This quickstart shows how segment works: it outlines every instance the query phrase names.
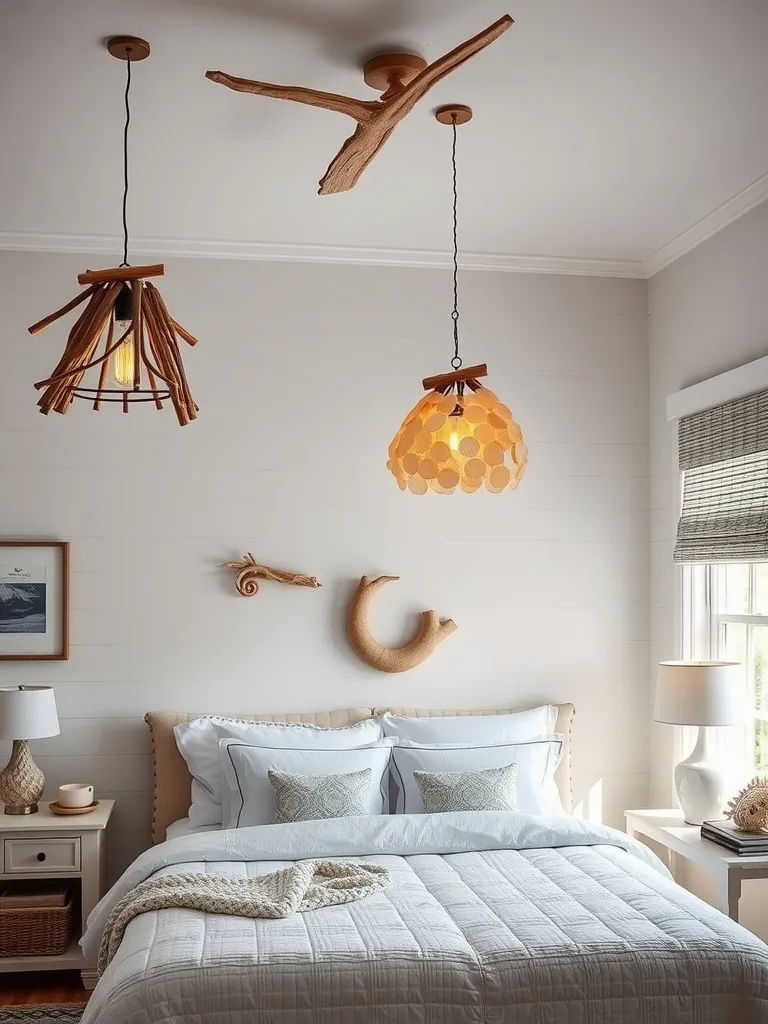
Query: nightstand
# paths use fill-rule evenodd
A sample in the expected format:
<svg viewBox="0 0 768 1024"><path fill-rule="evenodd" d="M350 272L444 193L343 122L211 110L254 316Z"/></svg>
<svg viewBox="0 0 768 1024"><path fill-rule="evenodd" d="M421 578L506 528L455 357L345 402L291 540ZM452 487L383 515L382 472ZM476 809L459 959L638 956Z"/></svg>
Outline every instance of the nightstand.
<svg viewBox="0 0 768 1024"><path fill-rule="evenodd" d="M60 956L0 957L0 972L71 970L80 970L85 989L94 989L97 980L96 965L86 961L78 945L87 917L104 894L106 879L106 853L105 832L115 804L114 800L100 800L98 808L88 814L61 816L54 815L44 802L37 813L23 816L5 815L0 811L0 878L3 882L27 879L79 879L79 904L76 908L75 929L68 950Z"/></svg>
<svg viewBox="0 0 768 1024"><path fill-rule="evenodd" d="M665 847L669 853L669 869L675 877L677 857L682 857L710 871L716 876L718 897L717 907L725 914L737 922L742 879L749 878L768 878L768 856L739 856L701 836L700 827L685 823L679 809L667 810L630 810L625 812L627 834L637 838L644 836Z"/></svg>

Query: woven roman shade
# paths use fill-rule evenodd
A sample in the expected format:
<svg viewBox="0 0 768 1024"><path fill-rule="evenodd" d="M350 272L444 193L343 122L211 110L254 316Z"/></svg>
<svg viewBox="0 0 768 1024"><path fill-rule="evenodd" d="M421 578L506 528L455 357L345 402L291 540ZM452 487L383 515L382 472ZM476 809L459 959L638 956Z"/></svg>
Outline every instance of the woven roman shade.
<svg viewBox="0 0 768 1024"><path fill-rule="evenodd" d="M679 464L683 474L683 498L674 556L675 562L744 562L768 560L768 391L762 391L728 403L681 418L679 425Z"/></svg>

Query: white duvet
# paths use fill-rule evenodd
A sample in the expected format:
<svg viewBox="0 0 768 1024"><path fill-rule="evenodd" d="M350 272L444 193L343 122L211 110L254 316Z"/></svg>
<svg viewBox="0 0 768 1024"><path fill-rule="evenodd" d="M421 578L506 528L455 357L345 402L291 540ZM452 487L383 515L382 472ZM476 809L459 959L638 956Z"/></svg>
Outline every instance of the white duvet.
<svg viewBox="0 0 768 1024"><path fill-rule="evenodd" d="M255 876L309 857L371 859L390 868L393 882L382 892L356 903L299 914L283 920L253 920L179 909L148 912L130 923L119 950L91 997L82 1024L437 1024L755 1024L768 1020L768 946L675 884L659 860L642 845L615 830L583 822L495 812L335 819L199 834L169 841L142 854L92 913L82 945L93 961L110 908L129 890L150 875L181 870Z"/></svg>

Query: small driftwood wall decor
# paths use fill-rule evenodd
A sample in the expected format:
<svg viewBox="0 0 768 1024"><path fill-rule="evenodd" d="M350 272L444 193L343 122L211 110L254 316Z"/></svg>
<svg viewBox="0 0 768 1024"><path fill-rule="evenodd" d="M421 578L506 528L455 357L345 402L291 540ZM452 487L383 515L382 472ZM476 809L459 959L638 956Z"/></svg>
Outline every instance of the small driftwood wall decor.
<svg viewBox="0 0 768 1024"><path fill-rule="evenodd" d="M394 53L383 54L370 60L364 68L364 78L367 84L384 91L381 98L373 101L302 87L286 86L234 77L221 71L207 71L207 78L232 90L298 102L345 114L357 122L355 133L348 138L320 181L319 194L337 193L352 189L365 169L386 142L398 124L427 92L444 77L473 57L508 30L514 22L510 15L505 15L495 23L428 65L424 59L414 54Z"/></svg>
<svg viewBox="0 0 768 1024"><path fill-rule="evenodd" d="M383 576L373 579L363 576L349 606L347 622L348 637L351 645L361 660L377 670L394 673L408 671L422 662L431 654L438 644L458 628L452 619L440 619L434 610L422 611L420 627L415 637L407 644L399 648L388 648L377 642L369 632L367 622L368 607L372 597L385 583L398 580L398 576Z"/></svg>
<svg viewBox="0 0 768 1024"><path fill-rule="evenodd" d="M318 588L322 586L315 577L282 571L257 563L252 553L247 553L242 561L225 562L223 567L238 570L238 574L235 580L235 586L238 593L245 597L253 597L259 590L259 580L267 580L281 583L313 588Z"/></svg>

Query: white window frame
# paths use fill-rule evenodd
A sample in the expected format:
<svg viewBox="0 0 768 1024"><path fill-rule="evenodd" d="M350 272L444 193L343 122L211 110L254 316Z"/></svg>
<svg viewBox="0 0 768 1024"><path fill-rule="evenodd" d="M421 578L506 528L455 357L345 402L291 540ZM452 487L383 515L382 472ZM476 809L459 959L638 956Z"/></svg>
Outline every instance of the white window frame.
<svg viewBox="0 0 768 1024"><path fill-rule="evenodd" d="M724 625L728 622L743 622L747 624L768 625L768 616L747 616L715 614L712 601L713 571L718 566L686 564L682 566L682 573L675 576L676 596L683 599L678 607L677 625L680 630L680 650L682 659L717 659L721 646ZM742 398L751 393L768 387L768 355L667 395L666 416L668 422L676 421L685 416ZM752 722L743 729L730 728L719 731L732 734L724 740L724 747L749 759L750 770L754 771L753 765L754 721L768 719L768 712L760 713L754 707L754 679L751 661L748 670L751 705L754 711ZM680 738L684 746L692 743L693 729L683 727ZM754 574L751 570L752 607L754 607ZM735 743L733 738L743 733L743 742ZM679 491L682 507L682 473Z"/></svg>
<svg viewBox="0 0 768 1024"><path fill-rule="evenodd" d="M683 565L682 593L683 597L683 659L724 659L725 629L728 623L768 627L768 615L726 613L716 612L715 588L722 585L718 577L719 565ZM752 630L746 629L746 660L747 680L751 712L750 721L743 730L732 730L731 742L743 747L743 755L747 758L750 772L761 766L754 765L755 722L768 720L768 711L759 711L755 706L755 686ZM749 563L750 608L756 607L756 575L753 563ZM736 738L743 732L743 742Z"/></svg>

